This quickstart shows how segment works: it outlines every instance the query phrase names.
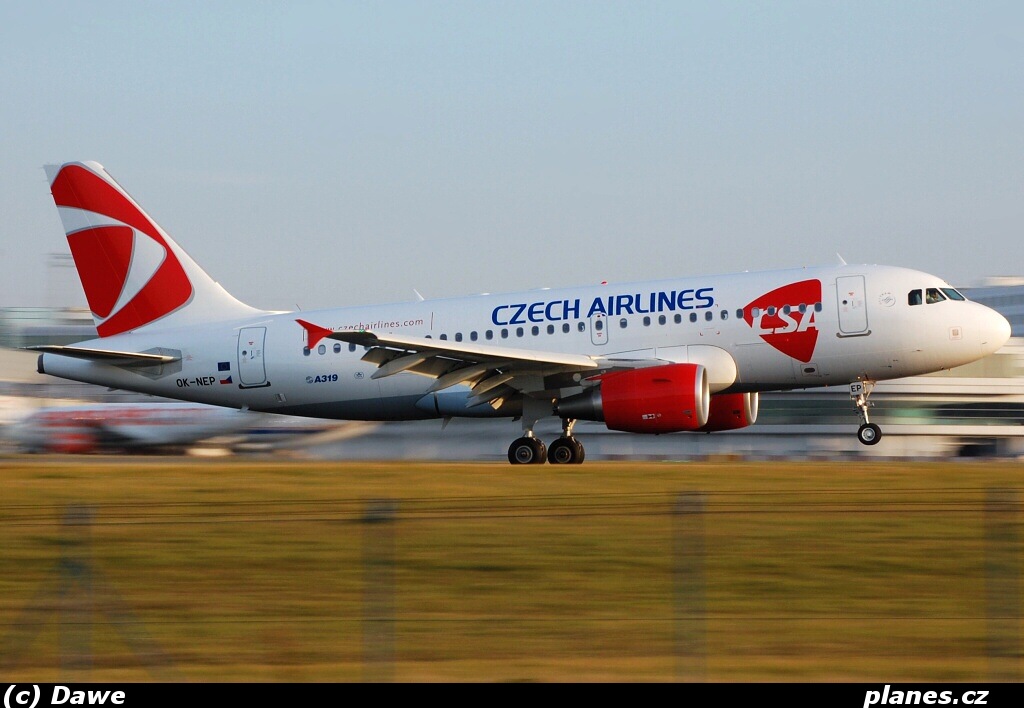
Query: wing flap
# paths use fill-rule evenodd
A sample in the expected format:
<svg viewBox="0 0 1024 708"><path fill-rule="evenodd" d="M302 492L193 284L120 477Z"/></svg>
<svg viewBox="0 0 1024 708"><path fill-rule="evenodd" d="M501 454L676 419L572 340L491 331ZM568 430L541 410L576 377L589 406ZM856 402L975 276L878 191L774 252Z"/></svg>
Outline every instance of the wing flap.
<svg viewBox="0 0 1024 708"><path fill-rule="evenodd" d="M433 356L429 353L415 353L413 354L401 355L381 365L376 372L371 375L371 379L376 379L381 378L405 371L424 363Z"/></svg>
<svg viewBox="0 0 1024 708"><path fill-rule="evenodd" d="M505 363L500 361L498 364L488 362L488 363L471 364L471 365L458 368L437 378L428 390L428 393L439 391L455 385L484 377L489 371Z"/></svg>

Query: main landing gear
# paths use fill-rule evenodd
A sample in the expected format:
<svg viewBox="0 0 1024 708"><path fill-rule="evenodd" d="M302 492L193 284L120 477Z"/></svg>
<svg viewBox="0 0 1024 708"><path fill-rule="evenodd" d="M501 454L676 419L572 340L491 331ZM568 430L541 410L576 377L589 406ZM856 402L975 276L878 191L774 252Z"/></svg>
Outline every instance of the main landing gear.
<svg viewBox="0 0 1024 708"><path fill-rule="evenodd" d="M550 447L545 447L544 443L534 436L532 429L526 430L524 436L514 441L509 447L508 457L511 464L542 464L546 461L552 464L581 464L585 458L585 451L582 444L571 434L576 421L572 419L563 419L563 435L551 443Z"/></svg>
<svg viewBox="0 0 1024 708"><path fill-rule="evenodd" d="M542 441L536 438L530 430L524 436L514 441L510 446L508 452L508 458L511 464L543 464L547 459L547 451L546 447Z"/></svg>
<svg viewBox="0 0 1024 708"><path fill-rule="evenodd" d="M874 404L869 403L868 399L874 387L874 382L870 381L854 382L850 384L850 396L858 410L861 421L857 434L858 440L865 445L875 445L880 441L882 434L879 426L869 421L868 408Z"/></svg>

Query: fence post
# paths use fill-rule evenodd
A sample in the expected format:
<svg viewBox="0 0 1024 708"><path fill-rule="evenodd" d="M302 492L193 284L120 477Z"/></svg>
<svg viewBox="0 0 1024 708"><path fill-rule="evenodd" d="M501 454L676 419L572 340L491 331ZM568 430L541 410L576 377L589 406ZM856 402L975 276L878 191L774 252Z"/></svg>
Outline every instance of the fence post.
<svg viewBox="0 0 1024 708"><path fill-rule="evenodd" d="M985 500L985 545L987 652L990 680L997 682L1020 682L1021 643L1020 576L1019 501L1017 491L1010 489L988 489Z"/></svg>
<svg viewBox="0 0 1024 708"><path fill-rule="evenodd" d="M60 542L61 554L58 563L59 586L58 625L58 636L60 672L68 680L87 680L92 664L92 627L95 609L94 604L91 559L91 528L93 508L85 505L69 505L61 520L62 532Z"/></svg>
<svg viewBox="0 0 1024 708"><path fill-rule="evenodd" d="M376 500L368 503L363 518L363 563L364 585L363 620L363 650L364 680L368 682L387 682L393 680L394 664L394 623L395 603L394 574L395 570L394 551L394 521L396 510L395 502L388 500Z"/></svg>
<svg viewBox="0 0 1024 708"><path fill-rule="evenodd" d="M701 682L706 680L706 589L705 566L705 495L700 492L685 492L678 494L673 507L673 608L675 671L677 681Z"/></svg>

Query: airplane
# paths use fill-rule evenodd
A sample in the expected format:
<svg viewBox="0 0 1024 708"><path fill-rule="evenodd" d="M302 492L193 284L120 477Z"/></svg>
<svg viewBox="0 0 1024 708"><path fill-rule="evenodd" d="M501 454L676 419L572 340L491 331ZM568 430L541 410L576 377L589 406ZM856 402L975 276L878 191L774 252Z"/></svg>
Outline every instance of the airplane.
<svg viewBox="0 0 1024 708"><path fill-rule="evenodd" d="M73 405L45 406L29 412L4 427L0 434L27 452L86 453L101 451L130 451L181 448L206 439L239 432L252 426L257 416L226 408L193 403L171 402L152 403L137 402L133 403L84 403Z"/></svg>
<svg viewBox="0 0 1024 708"><path fill-rule="evenodd" d="M579 464L586 452L572 431L577 420L602 421L609 429L644 434L729 431L755 423L760 392L847 384L860 421L856 436L865 446L879 443L882 430L869 420L869 398L875 382L933 372L972 362L998 350L1010 338L1010 323L994 310L970 301L939 277L910 269L881 265L843 265L534 291L300 312L258 310L237 300L207 274L97 162L72 162L45 169L99 336L74 345L37 345L39 373L116 388L241 409L323 418L373 421L468 418L520 418L523 432L507 449L512 464ZM548 446L533 433L537 421L552 416L561 418L562 434Z"/></svg>

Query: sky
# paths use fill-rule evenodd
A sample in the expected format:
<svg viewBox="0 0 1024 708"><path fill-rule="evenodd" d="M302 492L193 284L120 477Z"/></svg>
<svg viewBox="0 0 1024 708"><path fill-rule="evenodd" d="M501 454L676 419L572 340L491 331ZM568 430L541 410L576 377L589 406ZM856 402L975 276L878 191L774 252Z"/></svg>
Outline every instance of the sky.
<svg viewBox="0 0 1024 708"><path fill-rule="evenodd" d="M206 271L241 301L265 309L302 309L412 300L415 288L427 298L836 263L886 263L925 270L958 285L972 285L988 275L1024 275L1024 4L1017 2L343 2L38 2L0 7L0 307L85 305L73 273L49 254L69 252L41 165L77 160L99 161Z"/></svg>

